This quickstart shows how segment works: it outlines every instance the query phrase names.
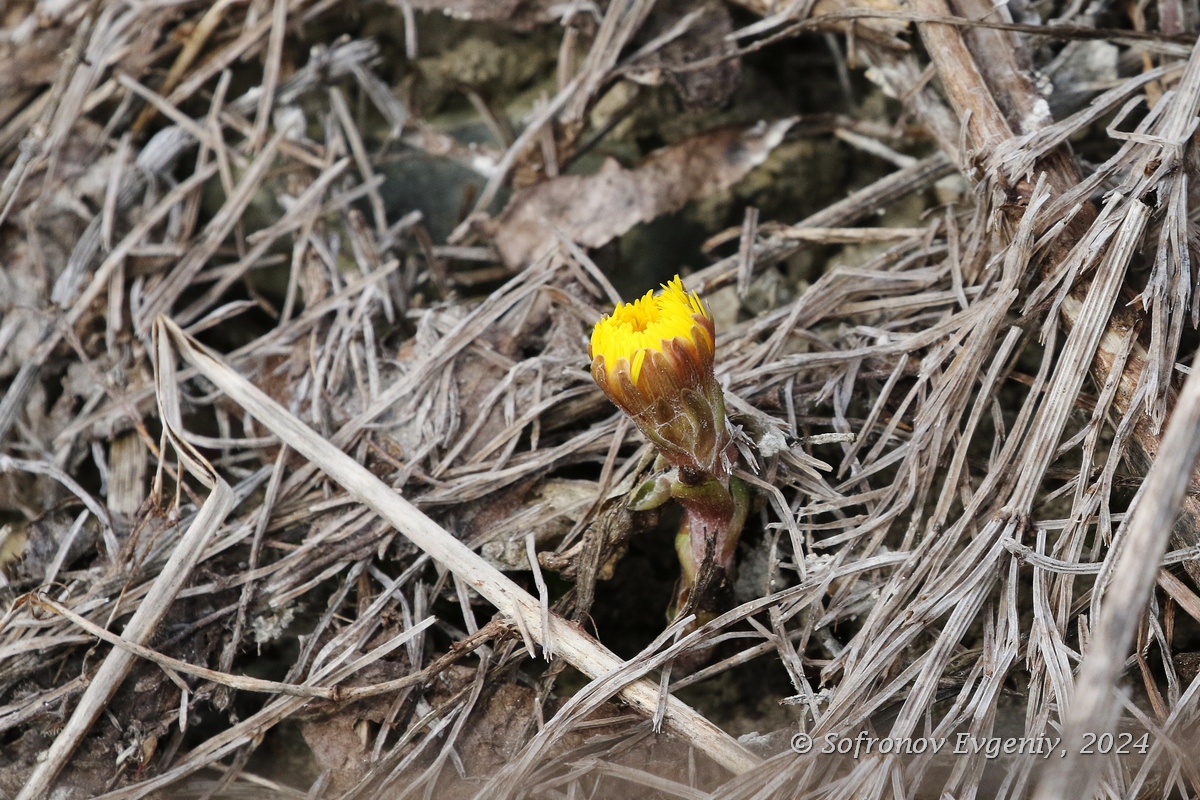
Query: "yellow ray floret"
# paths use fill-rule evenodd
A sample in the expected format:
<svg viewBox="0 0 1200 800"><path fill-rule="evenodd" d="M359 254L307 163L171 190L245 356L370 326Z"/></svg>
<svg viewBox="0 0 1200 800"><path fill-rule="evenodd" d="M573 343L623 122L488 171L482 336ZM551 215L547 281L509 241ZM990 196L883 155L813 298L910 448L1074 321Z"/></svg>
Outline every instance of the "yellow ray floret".
<svg viewBox="0 0 1200 800"><path fill-rule="evenodd" d="M611 375L622 358L628 361L631 381L636 387L647 352L652 350L662 352L664 343L677 338L692 340L696 334L703 335L693 315L699 314L707 317L708 313L698 295L685 290L679 277L675 275L656 296L652 290L636 301L619 304L611 315L604 317L594 328L591 339L591 357L604 359L605 371Z"/></svg>

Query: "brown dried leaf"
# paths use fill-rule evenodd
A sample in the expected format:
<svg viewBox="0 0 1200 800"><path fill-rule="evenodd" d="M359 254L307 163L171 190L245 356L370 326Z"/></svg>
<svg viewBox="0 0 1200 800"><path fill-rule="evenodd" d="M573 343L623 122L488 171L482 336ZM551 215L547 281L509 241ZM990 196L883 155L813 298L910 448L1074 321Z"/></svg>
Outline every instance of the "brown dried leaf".
<svg viewBox="0 0 1200 800"><path fill-rule="evenodd" d="M554 229L578 244L590 248L601 246L638 224L680 209L689 201L708 196L730 187L762 162L781 141L794 120L789 119L747 128L724 129L695 136L654 152L634 169L626 169L610 158L598 172L589 176L563 176L516 193L499 219L490 224L496 247L506 264L515 269L527 264L558 242Z"/></svg>
<svg viewBox="0 0 1200 800"><path fill-rule="evenodd" d="M352 703L328 713L321 713L304 720L300 726L301 734L312 753L313 759L319 769L330 773L332 790L340 792L347 789L359 781L370 767L371 751L379 724L385 721L395 698L387 695ZM385 659L367 667L347 682L347 686L365 686L399 678L407 674L409 669L405 659L389 660Z"/></svg>
<svg viewBox="0 0 1200 800"><path fill-rule="evenodd" d="M551 478L533 488L525 498L522 507L509 513L507 520L500 520L495 523L501 528L481 549L481 554L493 564L504 570L524 571L530 569L526 549L525 534L531 531L538 546L543 549L562 539L596 499L597 484L591 481Z"/></svg>

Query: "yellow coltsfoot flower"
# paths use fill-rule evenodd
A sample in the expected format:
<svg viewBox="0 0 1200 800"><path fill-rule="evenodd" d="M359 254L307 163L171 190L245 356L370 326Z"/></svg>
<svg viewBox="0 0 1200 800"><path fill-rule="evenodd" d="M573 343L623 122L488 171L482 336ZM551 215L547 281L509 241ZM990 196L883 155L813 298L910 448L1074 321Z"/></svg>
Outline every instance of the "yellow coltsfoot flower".
<svg viewBox="0 0 1200 800"><path fill-rule="evenodd" d="M589 351L593 379L611 400L628 414L671 464L685 473L712 474L725 481L731 470L731 440L725 414L723 395L713 373L715 332L712 316L698 295L686 291L677 275L656 294L651 291L635 302L621 304L593 328Z"/></svg>
<svg viewBox="0 0 1200 800"><path fill-rule="evenodd" d="M722 390L714 375L715 330L712 316L698 295L686 292L678 275L657 294L650 292L632 303L622 303L594 327L589 348L592 377L609 398L630 417L674 469L653 477L630 496L631 507L642 511L674 498L684 507L685 517L675 543L683 570L669 615L695 613L701 622L717 614L731 591L734 555L749 506L749 495L743 483L732 475L735 449L727 420Z"/></svg>

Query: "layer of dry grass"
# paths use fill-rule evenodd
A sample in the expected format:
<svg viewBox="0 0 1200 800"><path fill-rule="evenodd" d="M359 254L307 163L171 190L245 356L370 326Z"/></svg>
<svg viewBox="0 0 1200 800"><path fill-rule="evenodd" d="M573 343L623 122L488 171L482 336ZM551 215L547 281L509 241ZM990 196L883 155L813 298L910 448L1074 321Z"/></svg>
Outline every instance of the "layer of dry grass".
<svg viewBox="0 0 1200 800"><path fill-rule="evenodd" d="M897 4L615 1L569 9L545 2L403 2L362 12L399 30L396 51L353 36L328 0L147 4L111 2L14 5L0 22L0 245L0 444L0 795L77 797L976 797L1190 797L1200 792L1195 736L1200 692L1200 508L1191 469L1200 438L1190 353L1196 344L1194 150L1200 95L1195 3L1167 0L1123 14L1072 5L1037 7L1054 26L973 0ZM650 220L726 196L796 142L833 136L889 170L811 214L746 210L742 225L710 232L711 263L684 278L719 309L718 370L741 435L739 472L756 494L734 608L698 630L678 620L625 659L631 638L604 620L605 584L669 533L669 517L628 511L624 498L653 469L650 448L590 382L585 351L588 328L617 300L611 243ZM807 31L824 31L847 90L857 67L895 99L886 119L786 111L757 125L727 118L747 59L775 57ZM842 755L790 750L793 734L851 738L863 731L894 738L1066 737L1063 758L990 758L988 752ZM442 238L431 213L395 210L391 158L415 154L472 176L432 180L458 226ZM607 138L633 137L648 97L675 96L681 127L648 155L590 165ZM511 72L550 55L520 119L487 77L490 52ZM456 96L487 135L478 142L420 105L434 90ZM501 38L463 50L424 15L446 9ZM1114 729L1146 747L1082 758L1079 742ZM718 692L766 695L772 714L710 700ZM630 624L663 616L646 594L620 605ZM1089 80L1061 70L1072 57L1110 64ZM445 48L422 51L423 29ZM1031 69L1062 78L1040 87Z"/></svg>

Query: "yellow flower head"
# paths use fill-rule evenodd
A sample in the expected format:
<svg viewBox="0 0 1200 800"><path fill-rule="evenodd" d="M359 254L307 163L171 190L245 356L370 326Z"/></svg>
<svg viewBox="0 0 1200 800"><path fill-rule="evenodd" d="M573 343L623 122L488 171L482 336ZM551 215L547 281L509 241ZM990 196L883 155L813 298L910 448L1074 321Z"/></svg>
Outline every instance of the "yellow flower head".
<svg viewBox="0 0 1200 800"><path fill-rule="evenodd" d="M596 383L617 406L627 413L667 460L692 475L706 474L727 477L730 469L730 444L721 389L713 374L715 331L712 317L697 294L686 292L678 275L657 294L650 292L634 302L621 304L594 327L589 348L592 375Z"/></svg>
<svg viewBox="0 0 1200 800"><path fill-rule="evenodd" d="M696 345L701 355L707 354L707 369L711 372L713 344L713 329L711 317L697 293L687 293L679 277L675 275L656 296L651 290L635 302L619 304L612 314L603 318L594 328L591 339L590 354L594 361L602 359L607 375L611 378L623 359L627 362L631 381L637 387L649 352L663 353L669 343L679 339Z"/></svg>

